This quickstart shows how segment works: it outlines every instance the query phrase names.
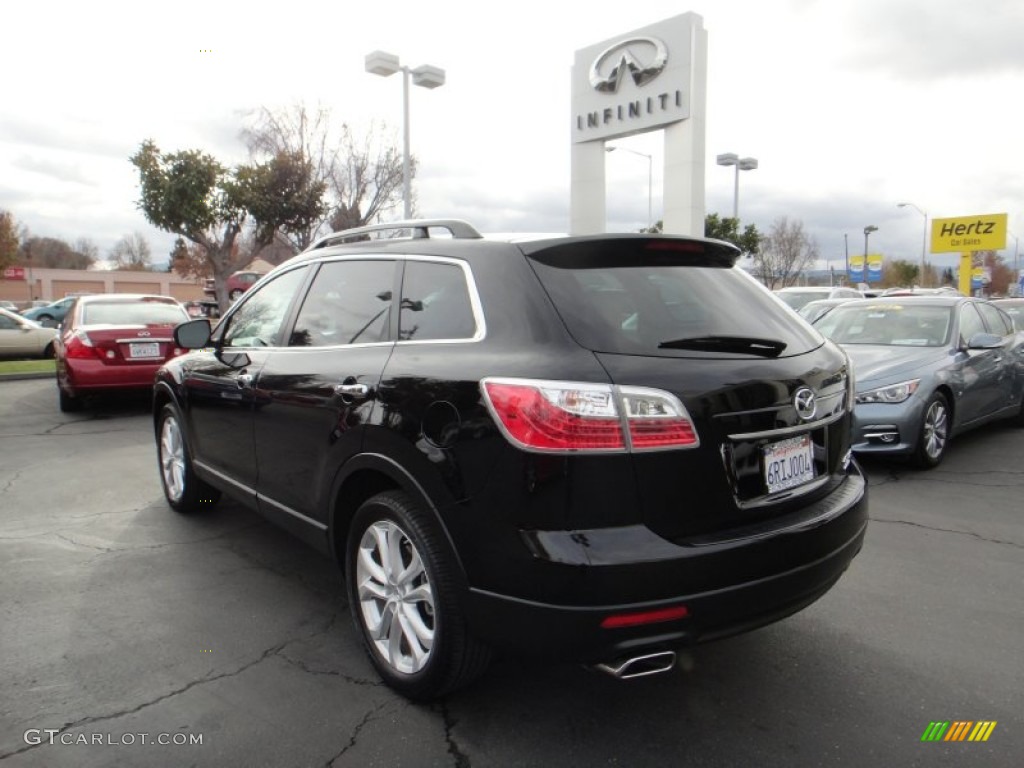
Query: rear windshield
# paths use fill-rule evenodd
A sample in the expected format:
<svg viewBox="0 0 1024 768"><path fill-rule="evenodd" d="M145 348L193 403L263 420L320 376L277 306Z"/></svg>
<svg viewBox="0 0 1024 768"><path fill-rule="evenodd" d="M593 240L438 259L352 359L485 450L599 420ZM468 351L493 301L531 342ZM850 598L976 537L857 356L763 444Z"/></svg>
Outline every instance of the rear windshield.
<svg viewBox="0 0 1024 768"><path fill-rule="evenodd" d="M89 302L82 309L82 325L149 325L178 324L189 319L186 311L178 304L165 301L142 300L136 301Z"/></svg>
<svg viewBox="0 0 1024 768"><path fill-rule="evenodd" d="M801 354L824 344L823 336L776 302L769 292L738 267L731 267L728 262L684 254L654 253L649 255L633 248L612 259L606 250L590 264L584 254L577 252L569 259L547 252L530 255L534 268L572 336L585 348L600 352L680 357L733 355L779 357Z"/></svg>

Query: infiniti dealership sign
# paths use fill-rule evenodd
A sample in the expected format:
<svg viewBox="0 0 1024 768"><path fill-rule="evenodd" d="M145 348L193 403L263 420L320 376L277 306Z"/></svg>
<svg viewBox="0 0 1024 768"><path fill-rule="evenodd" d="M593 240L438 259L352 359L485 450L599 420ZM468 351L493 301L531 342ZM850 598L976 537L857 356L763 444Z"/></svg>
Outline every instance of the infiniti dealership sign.
<svg viewBox="0 0 1024 768"><path fill-rule="evenodd" d="M573 142L580 142L645 132L690 117L691 67L691 24L684 15L636 32L577 51L572 78Z"/></svg>
<svg viewBox="0 0 1024 768"><path fill-rule="evenodd" d="M700 15L685 13L575 51L571 77L571 167L570 230L574 235L606 232L606 172L607 142L618 138L657 131L662 133L663 192L661 200L663 232L699 236L704 232L705 202L704 191L707 36Z"/></svg>

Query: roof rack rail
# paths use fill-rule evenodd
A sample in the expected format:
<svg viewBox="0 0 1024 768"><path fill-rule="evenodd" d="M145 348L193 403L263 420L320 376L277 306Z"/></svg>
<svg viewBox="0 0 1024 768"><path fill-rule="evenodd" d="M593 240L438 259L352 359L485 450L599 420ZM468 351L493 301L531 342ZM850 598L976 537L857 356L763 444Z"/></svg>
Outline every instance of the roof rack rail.
<svg viewBox="0 0 1024 768"><path fill-rule="evenodd" d="M311 250L338 243L353 242L370 239L366 235L376 232L410 230L410 239L430 239L429 228L447 229L455 239L479 239L483 236L471 225L465 221L454 219L421 219L375 224L334 232L324 236L315 241L307 250Z"/></svg>

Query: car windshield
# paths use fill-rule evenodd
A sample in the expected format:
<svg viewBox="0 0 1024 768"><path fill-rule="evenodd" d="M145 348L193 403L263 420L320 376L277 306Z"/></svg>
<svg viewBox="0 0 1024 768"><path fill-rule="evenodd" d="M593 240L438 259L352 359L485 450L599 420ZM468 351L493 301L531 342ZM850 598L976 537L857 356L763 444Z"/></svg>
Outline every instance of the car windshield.
<svg viewBox="0 0 1024 768"><path fill-rule="evenodd" d="M892 346L914 346L937 347L946 344L951 330L953 308L949 306L908 306L896 303L887 304L843 305L835 308L815 323L815 328L836 342L843 344L866 344Z"/></svg>
<svg viewBox="0 0 1024 768"><path fill-rule="evenodd" d="M175 325L189 319L188 315L180 305L166 301L140 299L136 301L91 302L83 308L82 319L84 325Z"/></svg>

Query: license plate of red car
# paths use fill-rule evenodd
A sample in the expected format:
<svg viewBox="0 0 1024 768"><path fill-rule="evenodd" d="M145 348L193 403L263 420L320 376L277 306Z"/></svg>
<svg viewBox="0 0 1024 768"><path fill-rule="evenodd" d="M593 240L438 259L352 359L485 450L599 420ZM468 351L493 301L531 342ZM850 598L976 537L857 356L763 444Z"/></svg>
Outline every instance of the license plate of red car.
<svg viewBox="0 0 1024 768"><path fill-rule="evenodd" d="M764 472L768 493L775 493L801 485L814 479L814 470L813 451L810 435L805 434L765 445L763 449L764 461Z"/></svg>
<svg viewBox="0 0 1024 768"><path fill-rule="evenodd" d="M159 358L161 355L159 342L147 342L145 343L130 343L129 348L129 357L132 359L140 359Z"/></svg>

